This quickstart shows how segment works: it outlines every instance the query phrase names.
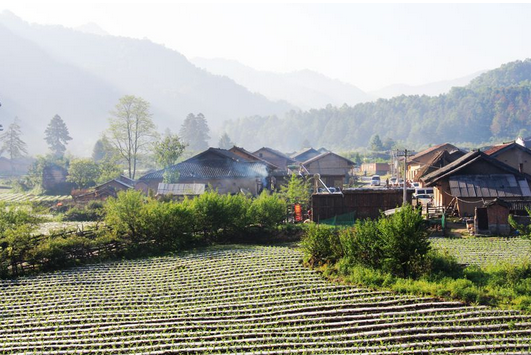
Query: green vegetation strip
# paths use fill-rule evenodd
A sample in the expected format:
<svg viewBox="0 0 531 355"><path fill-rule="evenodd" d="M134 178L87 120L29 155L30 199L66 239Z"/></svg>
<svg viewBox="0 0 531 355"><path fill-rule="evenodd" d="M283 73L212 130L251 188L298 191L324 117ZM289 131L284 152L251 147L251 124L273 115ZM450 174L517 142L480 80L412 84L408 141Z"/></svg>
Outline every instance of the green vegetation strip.
<svg viewBox="0 0 531 355"><path fill-rule="evenodd" d="M0 282L0 354L196 354L200 353L281 354L341 354L368 353L372 354L491 353L506 351L524 353L531 351L531 315L509 310L500 310L425 297L403 295L332 283L300 264L302 253L291 247L227 246L208 249L180 256L171 256L98 264Z"/></svg>

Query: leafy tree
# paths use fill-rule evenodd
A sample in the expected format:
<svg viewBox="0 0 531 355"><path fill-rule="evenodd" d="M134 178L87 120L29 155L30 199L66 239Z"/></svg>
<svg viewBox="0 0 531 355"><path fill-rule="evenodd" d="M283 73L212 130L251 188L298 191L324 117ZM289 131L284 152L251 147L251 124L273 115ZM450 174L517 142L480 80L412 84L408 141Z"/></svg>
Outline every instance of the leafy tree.
<svg viewBox="0 0 531 355"><path fill-rule="evenodd" d="M396 143L392 138L388 137L386 137L383 142L382 144L383 146L383 150L391 150L395 147Z"/></svg>
<svg viewBox="0 0 531 355"><path fill-rule="evenodd" d="M233 147L235 145L231 140L227 133L223 133L218 143L218 147L222 149L229 149Z"/></svg>
<svg viewBox="0 0 531 355"><path fill-rule="evenodd" d="M20 126L18 122L18 118L15 118L12 124L10 124L8 128L0 137L0 154L6 153L11 161L12 169L14 168L13 163L13 159L20 158L27 155L26 144L20 137L22 134Z"/></svg>
<svg viewBox="0 0 531 355"><path fill-rule="evenodd" d="M199 113L197 116L190 112L186 118L180 130L179 134L182 139L192 151L200 151L208 149L209 131L208 124L203 114Z"/></svg>
<svg viewBox="0 0 531 355"><path fill-rule="evenodd" d="M353 160L359 168L363 163L363 160L360 154L361 153L356 152L354 155Z"/></svg>
<svg viewBox="0 0 531 355"><path fill-rule="evenodd" d="M138 160L141 153L148 151L154 141L158 136L155 130L155 126L152 120L149 110L149 103L140 97L136 97L131 95L128 95L121 98L116 106L109 119L110 126L107 130L109 141L114 148L125 161L127 165L127 169L129 178L134 179L136 174Z"/></svg>
<svg viewBox="0 0 531 355"><path fill-rule="evenodd" d="M382 142L378 134L373 134L375 135L371 136L369 143L369 149L373 151L380 151L384 150L384 147Z"/></svg>
<svg viewBox="0 0 531 355"><path fill-rule="evenodd" d="M56 114L51 120L47 127L45 131L45 139L52 153L56 157L62 157L66 150L66 146L72 138L69 136L69 132L67 127L65 123L60 116Z"/></svg>
<svg viewBox="0 0 531 355"><path fill-rule="evenodd" d="M78 188L85 188L94 185L100 174L99 166L91 159L83 158L85 159L75 159L71 161L69 166L68 173L67 181L71 182L77 185Z"/></svg>
<svg viewBox="0 0 531 355"><path fill-rule="evenodd" d="M306 181L304 177L293 174L292 175L287 185L281 186L281 193L285 198L288 204L300 204L304 208L308 207L310 203L311 193L310 182Z"/></svg>
<svg viewBox="0 0 531 355"><path fill-rule="evenodd" d="M177 183L179 176L179 172L176 170L170 170L169 168L177 163L178 160L184 151L186 146L181 140L178 135L172 134L169 131L160 142L156 142L154 146L155 159L165 170L163 176L163 183Z"/></svg>
<svg viewBox="0 0 531 355"><path fill-rule="evenodd" d="M108 138L104 134L103 137L97 140L93 148L92 158L97 163L104 160L119 160L119 154L110 142Z"/></svg>

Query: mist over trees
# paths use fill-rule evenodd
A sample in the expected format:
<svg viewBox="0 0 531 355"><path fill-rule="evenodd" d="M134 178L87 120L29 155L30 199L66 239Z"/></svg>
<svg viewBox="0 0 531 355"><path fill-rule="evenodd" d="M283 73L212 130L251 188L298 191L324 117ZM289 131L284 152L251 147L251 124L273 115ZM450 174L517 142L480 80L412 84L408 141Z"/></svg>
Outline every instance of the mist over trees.
<svg viewBox="0 0 531 355"><path fill-rule="evenodd" d="M45 131L45 140L48 145L52 155L59 158L63 156L66 150L66 146L71 139L72 139L69 134L69 131L65 123L60 116L56 114L51 120L48 125Z"/></svg>
<svg viewBox="0 0 531 355"><path fill-rule="evenodd" d="M484 73L465 87L452 89L448 94L435 97L423 96L401 96L386 100L381 99L374 102L358 104L352 107L345 105L338 107L328 106L320 110L298 111L290 111L281 118L277 116L255 116L229 121L224 127L226 132L243 146L253 149L266 145L273 146L287 151L297 149L304 139L309 139L316 146L324 146L331 149L346 150L369 146L371 137L375 134L415 147L436 143L446 142L479 144L515 138L523 130L528 128L531 121L531 59L507 64L498 69Z"/></svg>
<svg viewBox="0 0 531 355"><path fill-rule="evenodd" d="M22 133L18 118L15 117L14 121L9 125L5 132L0 135L0 155L6 154L8 158L12 161L14 159L21 158L27 155L27 146L25 142L21 139Z"/></svg>
<svg viewBox="0 0 531 355"><path fill-rule="evenodd" d="M210 138L209 134L210 130L207 121L205 117L202 113L195 115L191 113L187 115L187 116L179 131L179 135L190 150L195 151L202 151L208 149L209 145L208 142Z"/></svg>
<svg viewBox="0 0 531 355"><path fill-rule="evenodd" d="M119 100L111 114L107 131L107 136L110 143L117 152L125 161L129 178L134 179L137 171L137 164L140 154L144 153L150 150L154 141L158 136L149 110L150 104L142 98L131 95L126 95Z"/></svg>

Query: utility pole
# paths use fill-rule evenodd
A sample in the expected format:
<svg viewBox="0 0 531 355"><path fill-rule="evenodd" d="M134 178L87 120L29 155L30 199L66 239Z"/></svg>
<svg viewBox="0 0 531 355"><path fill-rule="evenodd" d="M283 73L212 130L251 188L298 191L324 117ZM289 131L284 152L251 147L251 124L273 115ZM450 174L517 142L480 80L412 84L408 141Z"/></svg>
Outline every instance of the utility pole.
<svg viewBox="0 0 531 355"><path fill-rule="evenodd" d="M407 202L407 164L408 150L404 148L404 152L397 150L397 156L403 156L404 158L403 182L403 206L405 206Z"/></svg>

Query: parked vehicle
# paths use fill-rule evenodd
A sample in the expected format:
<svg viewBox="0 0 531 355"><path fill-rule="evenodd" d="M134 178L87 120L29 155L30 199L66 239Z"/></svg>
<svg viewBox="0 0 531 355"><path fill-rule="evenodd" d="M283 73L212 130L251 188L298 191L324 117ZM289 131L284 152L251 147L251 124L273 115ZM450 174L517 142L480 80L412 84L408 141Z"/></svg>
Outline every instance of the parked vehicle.
<svg viewBox="0 0 531 355"><path fill-rule="evenodd" d="M433 203L433 195L425 194L420 194L416 196L415 197L420 204L425 205Z"/></svg>
<svg viewBox="0 0 531 355"><path fill-rule="evenodd" d="M412 197L416 198L420 195L429 195L432 199L434 195L434 193L433 188L416 188L414 193Z"/></svg>
<svg viewBox="0 0 531 355"><path fill-rule="evenodd" d="M371 177L371 181L370 185L373 186L380 186L381 180L380 181L380 176L378 175L374 175Z"/></svg>

